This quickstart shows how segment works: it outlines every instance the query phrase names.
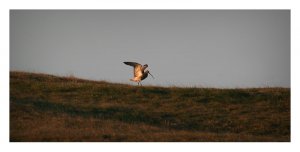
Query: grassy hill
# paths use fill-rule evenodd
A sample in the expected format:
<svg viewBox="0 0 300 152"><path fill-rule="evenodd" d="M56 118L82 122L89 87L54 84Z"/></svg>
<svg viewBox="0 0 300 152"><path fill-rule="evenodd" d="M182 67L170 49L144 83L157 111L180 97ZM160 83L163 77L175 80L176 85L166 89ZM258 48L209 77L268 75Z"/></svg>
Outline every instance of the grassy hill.
<svg viewBox="0 0 300 152"><path fill-rule="evenodd" d="M290 141L290 88L262 88L240 89L193 88L164 87L144 86L136 86L78 79L73 77L58 77L50 75L19 72L10 72L10 141Z"/></svg>

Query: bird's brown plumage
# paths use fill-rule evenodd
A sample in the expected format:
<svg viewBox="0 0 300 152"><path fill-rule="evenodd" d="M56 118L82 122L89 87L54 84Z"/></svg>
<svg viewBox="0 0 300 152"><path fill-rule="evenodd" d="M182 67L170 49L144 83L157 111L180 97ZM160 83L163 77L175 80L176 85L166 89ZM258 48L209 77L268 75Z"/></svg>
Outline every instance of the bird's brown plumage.
<svg viewBox="0 0 300 152"><path fill-rule="evenodd" d="M147 78L149 72L147 69L145 72L145 70L148 66L146 63L143 67L141 64L134 62L122 62L125 64L133 67L134 68L133 72L134 74L134 78L129 80L132 80L130 81L138 82L138 84L143 80L146 78Z"/></svg>

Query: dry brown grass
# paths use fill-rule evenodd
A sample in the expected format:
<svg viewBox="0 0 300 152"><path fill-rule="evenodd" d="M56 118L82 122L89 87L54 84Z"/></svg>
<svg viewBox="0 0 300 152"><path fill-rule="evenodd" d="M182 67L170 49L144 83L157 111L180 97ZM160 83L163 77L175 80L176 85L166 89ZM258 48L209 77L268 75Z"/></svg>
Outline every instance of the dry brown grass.
<svg viewBox="0 0 300 152"><path fill-rule="evenodd" d="M93 81L78 79L74 77L57 77L49 75L18 72L10 72L10 141L290 141L290 89L284 88L260 88L238 89L192 88L163 87L147 86L142 87L120 84L114 84L101 81Z"/></svg>

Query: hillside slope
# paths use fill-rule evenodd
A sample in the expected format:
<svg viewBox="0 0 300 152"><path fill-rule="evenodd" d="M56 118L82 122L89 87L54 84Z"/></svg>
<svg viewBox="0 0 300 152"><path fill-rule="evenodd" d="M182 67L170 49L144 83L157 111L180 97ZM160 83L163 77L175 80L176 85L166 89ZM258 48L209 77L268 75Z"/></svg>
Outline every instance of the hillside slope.
<svg viewBox="0 0 300 152"><path fill-rule="evenodd" d="M225 89L161 87L145 86L141 87L121 84L114 84L105 82L84 80L71 77L58 77L49 75L19 72L10 72L10 141L290 141L290 89L282 88Z"/></svg>

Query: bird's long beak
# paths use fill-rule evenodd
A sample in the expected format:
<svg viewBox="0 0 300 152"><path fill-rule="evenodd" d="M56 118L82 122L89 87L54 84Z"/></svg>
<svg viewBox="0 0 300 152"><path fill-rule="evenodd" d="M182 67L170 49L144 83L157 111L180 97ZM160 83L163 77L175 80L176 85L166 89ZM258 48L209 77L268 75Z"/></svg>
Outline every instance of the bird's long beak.
<svg viewBox="0 0 300 152"><path fill-rule="evenodd" d="M153 75L149 72L149 73L152 77L154 79Z"/></svg>

